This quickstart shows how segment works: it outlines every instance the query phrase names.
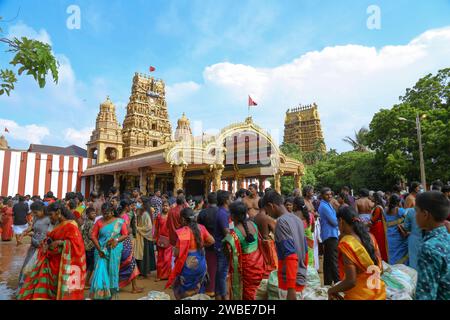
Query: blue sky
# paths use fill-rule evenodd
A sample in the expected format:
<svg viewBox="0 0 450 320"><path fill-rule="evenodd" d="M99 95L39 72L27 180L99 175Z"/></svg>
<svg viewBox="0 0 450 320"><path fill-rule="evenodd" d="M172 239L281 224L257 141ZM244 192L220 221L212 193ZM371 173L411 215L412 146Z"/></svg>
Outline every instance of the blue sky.
<svg viewBox="0 0 450 320"><path fill-rule="evenodd" d="M251 111L255 121L268 130L281 142L285 110L298 104L318 103L327 146L343 151L350 149L341 139L369 122L373 114L381 107L390 107L419 77L450 65L449 53L450 49L450 0L418 1L261 1L207 1L40 1L0 0L0 14L6 21L0 25L7 36L25 35L48 40L62 66L60 84L40 90L30 79L21 78L13 95L0 98L0 125L13 127L8 137L11 147L24 148L31 142L61 145L73 143L83 146L94 124L99 105L108 94L116 105L120 121L122 122L134 72L146 72L150 64L156 66L155 76L164 79L167 85L170 120L174 123L185 111L195 128L194 132L219 130L230 123L244 120L247 114L246 100L250 93L260 105ZM66 27L67 9L71 5L78 5L81 11L81 30L70 30ZM365 24L369 16L366 11L369 5L377 5L381 10L381 30L369 30ZM4 69L11 56L1 53L0 66Z"/></svg>

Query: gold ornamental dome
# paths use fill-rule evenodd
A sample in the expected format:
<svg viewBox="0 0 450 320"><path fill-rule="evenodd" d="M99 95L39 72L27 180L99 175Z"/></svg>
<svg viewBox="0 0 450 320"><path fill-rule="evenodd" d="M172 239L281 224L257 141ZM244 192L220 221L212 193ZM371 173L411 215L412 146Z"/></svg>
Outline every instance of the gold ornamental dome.
<svg viewBox="0 0 450 320"><path fill-rule="evenodd" d="M103 108L110 110L112 108L114 108L114 105L110 99L110 98L108 95L106 99L103 103L101 103L100 107Z"/></svg>
<svg viewBox="0 0 450 320"><path fill-rule="evenodd" d="M184 112L182 116L178 121L178 126L179 128L184 127L188 127L190 126L190 122L188 118L186 116Z"/></svg>

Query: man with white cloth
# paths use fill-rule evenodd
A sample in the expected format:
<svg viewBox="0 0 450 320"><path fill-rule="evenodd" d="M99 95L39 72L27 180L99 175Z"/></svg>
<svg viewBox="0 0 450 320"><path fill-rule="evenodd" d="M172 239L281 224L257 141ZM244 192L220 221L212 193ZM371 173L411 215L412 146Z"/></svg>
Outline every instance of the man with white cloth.
<svg viewBox="0 0 450 320"><path fill-rule="evenodd" d="M15 235L17 244L18 245L22 244L22 240L21 237L22 233L26 231L28 228L28 224L27 217L29 213L29 208L27 203L25 203L25 199L23 196L19 196L19 201L13 207L13 215L14 219L13 224L13 231Z"/></svg>

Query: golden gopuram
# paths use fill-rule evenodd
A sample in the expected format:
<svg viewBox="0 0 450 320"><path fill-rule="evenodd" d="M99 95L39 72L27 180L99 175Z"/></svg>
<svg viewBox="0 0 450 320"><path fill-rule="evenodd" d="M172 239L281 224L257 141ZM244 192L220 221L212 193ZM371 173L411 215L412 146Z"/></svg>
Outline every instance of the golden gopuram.
<svg viewBox="0 0 450 320"><path fill-rule="evenodd" d="M284 143L297 144L302 152L309 152L314 151L317 147L318 142L322 142L324 141L317 104L313 103L312 105L300 106L293 108L287 110L285 118ZM321 147L325 153L326 148L324 142Z"/></svg>
<svg viewBox="0 0 450 320"><path fill-rule="evenodd" d="M108 98L100 106L100 110L96 120L96 126L87 145L89 157L97 157L97 163L87 169L82 175L94 180L94 190L107 192L113 185L123 191L138 188L145 194L157 190L167 191L186 190L187 194L197 195L206 194L211 191L224 190L234 191L245 186L244 181L255 181L262 191L268 178L273 177L274 189L281 191L281 176L286 175L294 176L295 188L301 188L301 179L304 174L304 167L302 163L283 154L267 131L255 124L250 116L242 122L232 124L224 128L216 135L207 135L193 136L189 120L184 113L177 123L177 127L173 135L170 124L165 96L165 85L163 80L136 73L133 79L130 99L122 128L118 122L114 103Z"/></svg>

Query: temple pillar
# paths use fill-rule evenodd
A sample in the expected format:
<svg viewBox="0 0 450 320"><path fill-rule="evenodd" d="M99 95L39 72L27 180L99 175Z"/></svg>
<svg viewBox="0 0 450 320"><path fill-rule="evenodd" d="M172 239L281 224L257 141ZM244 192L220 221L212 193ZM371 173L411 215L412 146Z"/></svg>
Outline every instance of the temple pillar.
<svg viewBox="0 0 450 320"><path fill-rule="evenodd" d="M266 179L265 177L258 177L258 182L259 190L260 192L264 192L264 183Z"/></svg>
<svg viewBox="0 0 450 320"><path fill-rule="evenodd" d="M233 180L234 179L231 178L227 179L228 187L228 191L232 193L233 193Z"/></svg>
<svg viewBox="0 0 450 320"><path fill-rule="evenodd" d="M210 172L205 171L204 174L204 194L206 198L209 193L210 193L211 187L211 176Z"/></svg>
<svg viewBox="0 0 450 320"><path fill-rule="evenodd" d="M147 194L147 174L148 168L139 168L139 184L140 192L145 195Z"/></svg>
<svg viewBox="0 0 450 320"><path fill-rule="evenodd" d="M113 186L119 190L120 190L120 173L118 172L114 172L114 181Z"/></svg>
<svg viewBox="0 0 450 320"><path fill-rule="evenodd" d="M172 169L173 169L174 184L174 188L173 191L175 196L178 189L183 189L184 183L184 178L186 165L173 165Z"/></svg>
<svg viewBox="0 0 450 320"><path fill-rule="evenodd" d="M214 191L216 192L221 189L222 185L221 187L222 174L224 169L224 165L222 164L217 164L213 166L212 170L212 174L213 190Z"/></svg>
<svg viewBox="0 0 450 320"><path fill-rule="evenodd" d="M155 186L156 174L154 173L149 173L148 176L148 191L154 193L155 191Z"/></svg>
<svg viewBox="0 0 450 320"><path fill-rule="evenodd" d="M94 178L94 191L98 193L99 191L100 193L101 181L101 175L95 175Z"/></svg>
<svg viewBox="0 0 450 320"><path fill-rule="evenodd" d="M134 176L130 175L126 175L126 179L125 177L126 183L126 190L128 191L132 191L130 190L134 189Z"/></svg>
<svg viewBox="0 0 450 320"><path fill-rule="evenodd" d="M275 191L281 194L281 176L283 175L283 171L282 170L278 170L274 175L274 187Z"/></svg>
<svg viewBox="0 0 450 320"><path fill-rule="evenodd" d="M298 174L295 174L294 177L294 188L299 190L300 192L300 196L302 193L302 185L301 181L302 179L302 175Z"/></svg>

